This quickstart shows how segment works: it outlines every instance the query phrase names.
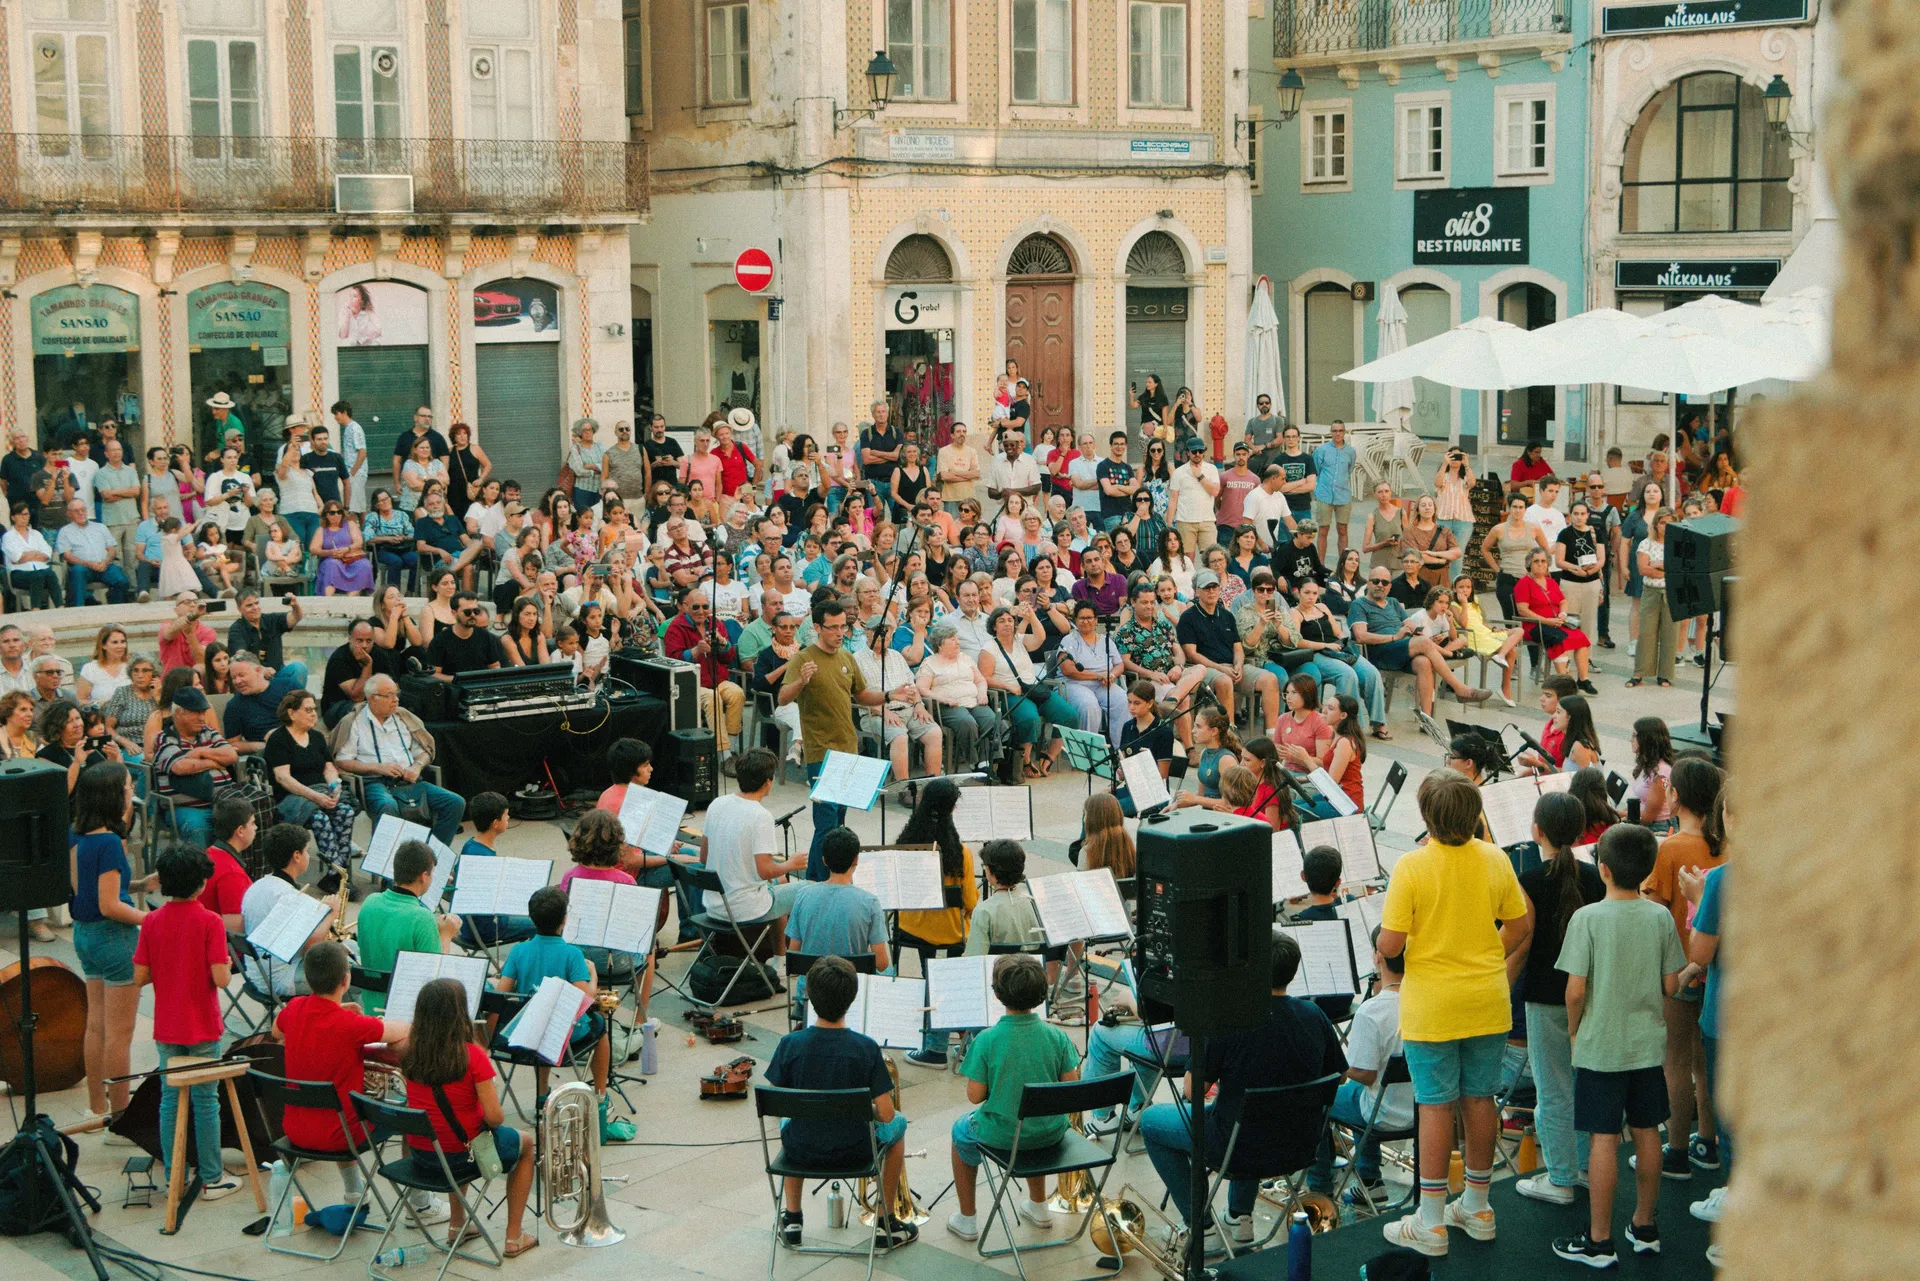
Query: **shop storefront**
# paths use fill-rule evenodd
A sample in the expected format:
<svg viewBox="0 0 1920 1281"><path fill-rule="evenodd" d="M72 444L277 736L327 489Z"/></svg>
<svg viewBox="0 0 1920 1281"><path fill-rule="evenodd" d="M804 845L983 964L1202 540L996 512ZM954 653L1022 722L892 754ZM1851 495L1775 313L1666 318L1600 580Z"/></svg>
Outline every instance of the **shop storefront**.
<svg viewBox="0 0 1920 1281"><path fill-rule="evenodd" d="M59 286L32 297L29 304L38 443L40 447L64 446L71 436L111 416L129 425L128 439L138 444L141 327L138 296L118 288L99 284Z"/></svg>
<svg viewBox="0 0 1920 1281"><path fill-rule="evenodd" d="M959 299L957 290L938 284L889 285L882 300L886 318L884 388L894 418L907 438L921 441L923 449L937 448L947 442L954 417L954 359Z"/></svg>
<svg viewBox="0 0 1920 1281"><path fill-rule="evenodd" d="M355 418L366 430L371 471L376 485L399 433L410 428L415 409L432 403L428 340L428 295L424 289L394 281L365 281L335 290L333 339L337 342L337 396L353 405Z"/></svg>
<svg viewBox="0 0 1920 1281"><path fill-rule="evenodd" d="M761 354L766 303L735 285L725 285L708 292L708 346L710 394L710 408L748 408L761 418Z"/></svg>
<svg viewBox="0 0 1920 1281"><path fill-rule="evenodd" d="M255 470L269 465L285 435L285 419L292 409L290 307L287 293L278 287L248 282L221 282L195 289L187 295L189 374L196 457L218 447L221 432L205 402L222 392L237 406L228 417L243 425Z"/></svg>
<svg viewBox="0 0 1920 1281"><path fill-rule="evenodd" d="M507 278L478 285L473 292L477 410L475 424L477 441L488 454L495 476L518 479L530 490L559 472L564 431L561 421L562 390L560 355L561 312L555 286L539 279Z"/></svg>

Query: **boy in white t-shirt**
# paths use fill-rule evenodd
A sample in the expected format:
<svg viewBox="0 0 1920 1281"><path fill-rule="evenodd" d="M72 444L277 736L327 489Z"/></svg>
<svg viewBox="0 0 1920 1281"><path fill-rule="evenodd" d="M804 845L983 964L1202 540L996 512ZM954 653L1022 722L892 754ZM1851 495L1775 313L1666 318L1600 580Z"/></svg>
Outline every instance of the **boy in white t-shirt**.
<svg viewBox="0 0 1920 1281"><path fill-rule="evenodd" d="M1354 1011L1345 1048L1349 1067L1330 1114L1333 1120L1362 1129L1372 1118L1377 1129L1391 1132L1412 1129L1416 1117L1411 1083L1388 1086L1380 1082L1389 1061L1401 1052L1399 998L1404 969L1404 954L1390 958L1379 953L1377 927L1373 932L1373 966L1376 977L1372 995ZM1355 1182L1343 1196L1348 1205L1382 1204L1387 1190L1380 1173L1380 1142L1371 1139L1355 1154ZM1326 1194L1334 1187L1333 1154L1330 1138L1323 1135L1318 1158L1306 1177L1311 1190ZM1377 1120L1374 1112L1376 1097L1380 1100Z"/></svg>
<svg viewBox="0 0 1920 1281"><path fill-rule="evenodd" d="M1605 465L1601 470L1605 496L1609 505L1617 509L1625 507L1633 488L1635 477L1631 469L1624 465L1622 449L1616 447L1608 450L1605 457Z"/></svg>
<svg viewBox="0 0 1920 1281"><path fill-rule="evenodd" d="M1539 526L1543 531L1549 544L1554 543L1567 522L1558 502L1562 486L1560 479L1550 475L1539 480L1536 485L1536 500L1525 510L1524 517L1526 522Z"/></svg>

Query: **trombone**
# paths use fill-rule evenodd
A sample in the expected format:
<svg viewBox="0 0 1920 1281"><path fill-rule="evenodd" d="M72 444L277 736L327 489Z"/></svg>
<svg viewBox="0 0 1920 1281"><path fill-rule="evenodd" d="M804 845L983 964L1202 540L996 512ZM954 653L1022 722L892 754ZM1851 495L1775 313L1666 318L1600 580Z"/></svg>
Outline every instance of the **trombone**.
<svg viewBox="0 0 1920 1281"><path fill-rule="evenodd" d="M1179 1229L1151 1200L1141 1195L1129 1184L1123 1186L1117 1198L1106 1198L1102 1212L1092 1223L1089 1234L1093 1243L1105 1258L1123 1262L1124 1254L1136 1252L1168 1281L1185 1281L1184 1260L1179 1251L1163 1247L1150 1238L1147 1215L1152 1214L1174 1231L1169 1238L1177 1243L1186 1229Z"/></svg>

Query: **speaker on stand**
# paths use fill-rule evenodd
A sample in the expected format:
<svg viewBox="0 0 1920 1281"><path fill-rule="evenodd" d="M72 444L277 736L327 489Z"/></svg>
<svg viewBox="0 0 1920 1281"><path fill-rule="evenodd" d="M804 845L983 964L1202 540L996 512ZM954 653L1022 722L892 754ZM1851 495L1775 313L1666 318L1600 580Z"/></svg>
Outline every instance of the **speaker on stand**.
<svg viewBox="0 0 1920 1281"><path fill-rule="evenodd" d="M1668 524L1663 541L1667 610L1675 624L1704 615L1708 621L1702 682L1700 717L1697 728L1674 727L1674 739L1719 752L1709 727L1711 690L1714 682L1713 657L1716 639L1720 641L1724 666L1724 631L1730 610L1730 586L1739 580L1732 570L1733 538L1740 526L1736 519L1716 514Z"/></svg>

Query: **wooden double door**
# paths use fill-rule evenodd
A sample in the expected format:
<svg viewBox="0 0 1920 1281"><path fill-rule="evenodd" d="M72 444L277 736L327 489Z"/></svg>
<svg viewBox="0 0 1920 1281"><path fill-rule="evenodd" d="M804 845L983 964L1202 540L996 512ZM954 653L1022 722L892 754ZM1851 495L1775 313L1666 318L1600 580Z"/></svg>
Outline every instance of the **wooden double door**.
<svg viewBox="0 0 1920 1281"><path fill-rule="evenodd" d="M1074 316L1074 281L1070 278L1011 279L1006 288L1005 325L1005 352L1008 359L1017 361L1023 377L1029 381L1033 413L1028 428L1030 440L1036 439L1039 429L1073 421L1075 391L1073 322Z"/></svg>

